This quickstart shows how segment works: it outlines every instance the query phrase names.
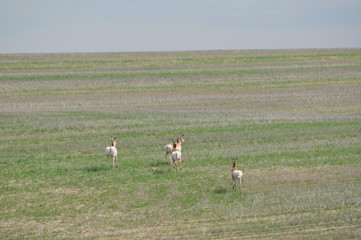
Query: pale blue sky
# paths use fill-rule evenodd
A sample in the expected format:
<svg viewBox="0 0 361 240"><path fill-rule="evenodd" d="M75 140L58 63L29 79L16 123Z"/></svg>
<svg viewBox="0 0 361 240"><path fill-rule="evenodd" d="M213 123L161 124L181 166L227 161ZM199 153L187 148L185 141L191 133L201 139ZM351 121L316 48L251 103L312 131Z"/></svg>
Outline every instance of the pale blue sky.
<svg viewBox="0 0 361 240"><path fill-rule="evenodd" d="M137 51L172 51L195 50L239 49L277 49L300 48L361 48L361 0L355 0L202 0L66 0L0 0L0 53L65 52L114 52Z"/></svg>

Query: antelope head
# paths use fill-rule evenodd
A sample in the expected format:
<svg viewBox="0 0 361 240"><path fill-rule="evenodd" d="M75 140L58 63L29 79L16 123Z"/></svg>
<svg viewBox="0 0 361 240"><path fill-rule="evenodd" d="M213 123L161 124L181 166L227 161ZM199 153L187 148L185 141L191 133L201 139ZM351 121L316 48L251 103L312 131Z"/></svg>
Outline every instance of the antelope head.
<svg viewBox="0 0 361 240"><path fill-rule="evenodd" d="M232 158L232 169L237 169L236 166L236 162L237 158Z"/></svg>
<svg viewBox="0 0 361 240"><path fill-rule="evenodd" d="M182 135L178 135L178 141L181 141L183 144L184 141L183 136L184 138L184 134L180 134Z"/></svg>
<svg viewBox="0 0 361 240"><path fill-rule="evenodd" d="M116 137L114 138L110 138L111 142L111 146L117 147L116 146Z"/></svg>

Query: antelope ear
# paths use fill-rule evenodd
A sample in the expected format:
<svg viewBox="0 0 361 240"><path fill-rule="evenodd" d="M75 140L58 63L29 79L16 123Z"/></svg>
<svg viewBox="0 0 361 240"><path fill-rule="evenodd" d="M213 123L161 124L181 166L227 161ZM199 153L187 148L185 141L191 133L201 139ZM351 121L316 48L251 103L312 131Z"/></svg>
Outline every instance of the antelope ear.
<svg viewBox="0 0 361 240"><path fill-rule="evenodd" d="M116 140L118 138L116 137L113 139Z"/></svg>

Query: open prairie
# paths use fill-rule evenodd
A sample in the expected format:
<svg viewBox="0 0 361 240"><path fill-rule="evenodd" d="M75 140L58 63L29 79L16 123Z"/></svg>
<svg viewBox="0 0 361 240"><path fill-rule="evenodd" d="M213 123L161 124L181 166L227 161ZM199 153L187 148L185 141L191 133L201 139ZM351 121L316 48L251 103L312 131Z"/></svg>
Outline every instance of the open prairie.
<svg viewBox="0 0 361 240"><path fill-rule="evenodd" d="M65 54L0 54L0 239L361 239L361 49L298 50L218 51L184 52ZM184 134L182 172L177 172L165 160L164 146L179 134ZM238 167L244 172L241 190L233 191L231 178L232 158L237 158ZM118 168L112 169L111 159L105 157L105 149L110 143L109 137L117 137Z"/></svg>

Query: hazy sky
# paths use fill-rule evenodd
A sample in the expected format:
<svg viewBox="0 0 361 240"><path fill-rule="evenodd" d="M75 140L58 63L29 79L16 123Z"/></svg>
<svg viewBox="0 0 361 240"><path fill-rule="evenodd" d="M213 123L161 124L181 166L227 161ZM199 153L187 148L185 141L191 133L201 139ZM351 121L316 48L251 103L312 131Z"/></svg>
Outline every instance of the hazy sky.
<svg viewBox="0 0 361 240"><path fill-rule="evenodd" d="M0 53L63 52L112 52L135 51L163 51L233 49L272 49L295 48L361 48L361 0L217 0L56 0L0 0Z"/></svg>

